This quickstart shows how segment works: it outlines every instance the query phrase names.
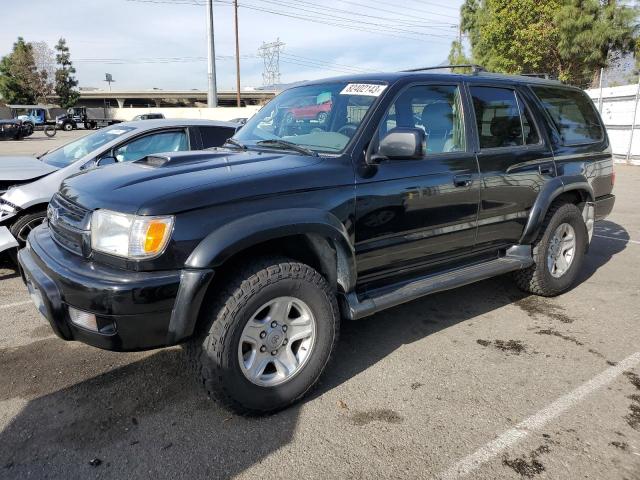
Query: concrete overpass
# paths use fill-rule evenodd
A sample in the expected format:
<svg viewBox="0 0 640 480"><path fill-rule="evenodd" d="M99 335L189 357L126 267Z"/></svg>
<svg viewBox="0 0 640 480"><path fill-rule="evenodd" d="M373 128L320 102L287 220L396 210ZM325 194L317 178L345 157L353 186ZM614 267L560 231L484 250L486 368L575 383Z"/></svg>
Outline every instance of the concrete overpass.
<svg viewBox="0 0 640 480"><path fill-rule="evenodd" d="M104 106L121 108L138 107L206 107L207 101L207 92L200 90L162 90L158 89L148 90L127 90L119 91L91 90L81 89L80 98L76 105L90 107L104 107ZM253 105L262 105L274 97L277 92L264 90L241 91L241 100L242 106ZM236 107L236 91L218 91L218 100L219 106ZM52 96L51 102L56 104L57 98Z"/></svg>

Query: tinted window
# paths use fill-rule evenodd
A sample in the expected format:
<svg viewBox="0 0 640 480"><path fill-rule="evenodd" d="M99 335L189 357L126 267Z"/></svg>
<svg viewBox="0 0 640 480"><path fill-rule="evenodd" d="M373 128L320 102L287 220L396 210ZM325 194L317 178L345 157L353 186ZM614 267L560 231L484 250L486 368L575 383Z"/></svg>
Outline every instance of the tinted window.
<svg viewBox="0 0 640 480"><path fill-rule="evenodd" d="M184 151L189 149L186 133L182 131L160 132L144 136L134 140L114 150L114 157L119 161L134 161L139 160L149 155L158 153L169 152Z"/></svg>
<svg viewBox="0 0 640 480"><path fill-rule="evenodd" d="M464 151L466 147L460 95L459 90L456 86L415 86L409 88L402 93L391 106L384 117L379 129L380 139L395 127L402 127L419 128L425 131L427 142L427 153L436 153Z"/></svg>
<svg viewBox="0 0 640 480"><path fill-rule="evenodd" d="M203 144L203 148L207 148L216 147L222 146L226 140L234 135L236 129L224 127L199 127Z"/></svg>
<svg viewBox="0 0 640 480"><path fill-rule="evenodd" d="M536 86L532 88L553 120L560 133L564 143L571 144L599 141L603 139L603 130L593 103L584 93L574 90L560 88Z"/></svg>
<svg viewBox="0 0 640 480"><path fill-rule="evenodd" d="M493 87L470 87L473 101L481 149L504 147L519 146L524 144L522 126L516 95L513 90Z"/></svg>
<svg viewBox="0 0 640 480"><path fill-rule="evenodd" d="M540 143L540 138L537 130L530 110L526 104L519 95L517 95L518 103L521 112L523 133L524 140L525 144L530 145L536 144Z"/></svg>

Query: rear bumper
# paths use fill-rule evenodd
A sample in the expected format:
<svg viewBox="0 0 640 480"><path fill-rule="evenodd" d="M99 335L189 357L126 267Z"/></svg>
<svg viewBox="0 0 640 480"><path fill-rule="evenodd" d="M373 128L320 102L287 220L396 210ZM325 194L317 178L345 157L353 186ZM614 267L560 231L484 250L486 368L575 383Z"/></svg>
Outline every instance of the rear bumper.
<svg viewBox="0 0 640 480"><path fill-rule="evenodd" d="M57 335L66 340L75 340L104 349L120 351L144 350L175 344L193 334L200 305L213 274L212 270L181 270L157 272L136 272L118 269L95 263L67 251L57 245L50 237L48 227L42 226L32 231L27 246L18 253L21 274L40 313L46 318ZM72 322L69 313L69 307L95 315L98 331L80 326Z"/></svg>
<svg viewBox="0 0 640 480"><path fill-rule="evenodd" d="M594 203L595 207L595 221L602 220L610 214L613 209L615 202L615 195L610 194L596 198Z"/></svg>

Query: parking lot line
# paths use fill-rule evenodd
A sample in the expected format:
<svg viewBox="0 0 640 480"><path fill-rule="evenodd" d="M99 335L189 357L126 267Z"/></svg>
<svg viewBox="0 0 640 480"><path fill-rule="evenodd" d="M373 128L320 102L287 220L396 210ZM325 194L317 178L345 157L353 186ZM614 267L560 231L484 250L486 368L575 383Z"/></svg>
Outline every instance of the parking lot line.
<svg viewBox="0 0 640 480"><path fill-rule="evenodd" d="M26 305L32 303L32 301L31 300L27 300L25 301L17 302L6 304L0 305L0 310Z"/></svg>
<svg viewBox="0 0 640 480"><path fill-rule="evenodd" d="M448 480L464 477L489 461L503 451L525 438L532 431L538 430L555 418L576 405L588 395L612 382L625 371L636 366L640 361L640 352L636 352L622 361L606 370L577 388L521 422L513 428L504 432L498 437L468 456L457 462L441 474L438 478Z"/></svg>
<svg viewBox="0 0 640 480"><path fill-rule="evenodd" d="M596 237L619 241L632 243L636 244L640 244L640 241L635 240L618 238L604 235L596 234L593 235Z"/></svg>

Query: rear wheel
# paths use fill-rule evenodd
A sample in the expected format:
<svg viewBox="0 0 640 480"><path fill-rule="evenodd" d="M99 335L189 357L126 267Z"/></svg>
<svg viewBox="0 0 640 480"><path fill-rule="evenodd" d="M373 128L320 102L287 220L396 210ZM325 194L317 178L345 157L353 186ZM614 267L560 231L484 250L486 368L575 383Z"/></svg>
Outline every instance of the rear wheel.
<svg viewBox="0 0 640 480"><path fill-rule="evenodd" d="M546 217L540 234L533 246L534 265L528 268L514 273L516 281L521 289L527 292L543 296L555 296L569 289L574 284L583 262L588 240L587 229L580 211L574 204L559 204L551 207Z"/></svg>
<svg viewBox="0 0 640 480"><path fill-rule="evenodd" d="M335 295L323 277L310 266L284 258L272 258L254 261L238 272L227 283L228 289L204 306L207 323L202 333L184 346L191 365L208 394L239 413L265 413L285 408L299 399L315 384L327 364L338 338L339 316Z"/></svg>
<svg viewBox="0 0 640 480"><path fill-rule="evenodd" d="M63 125L63 129L68 132L73 130L73 124L68 122Z"/></svg>

